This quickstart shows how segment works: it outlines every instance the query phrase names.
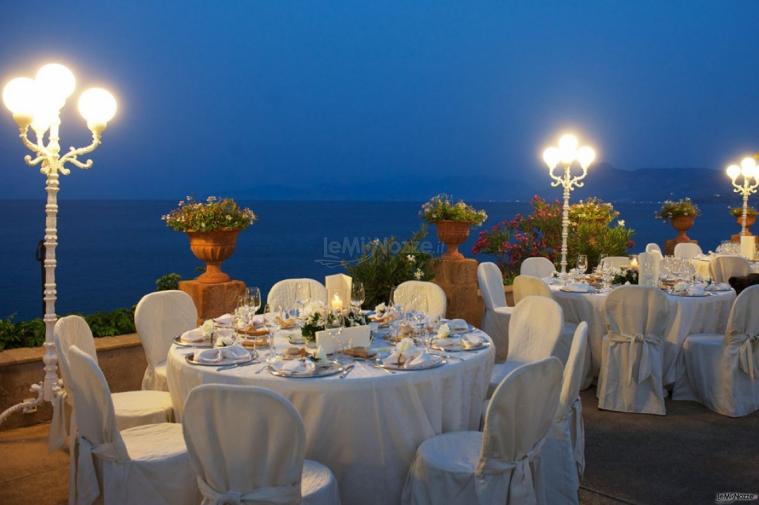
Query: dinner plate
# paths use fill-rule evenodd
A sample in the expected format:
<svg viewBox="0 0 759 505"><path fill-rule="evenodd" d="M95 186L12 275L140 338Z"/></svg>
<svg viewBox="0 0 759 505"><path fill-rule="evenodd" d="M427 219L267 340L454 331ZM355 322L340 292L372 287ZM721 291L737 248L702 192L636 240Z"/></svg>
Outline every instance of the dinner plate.
<svg viewBox="0 0 759 505"><path fill-rule="evenodd" d="M315 378L326 377L338 374L344 371L345 369L341 364L336 361L329 361L328 366L321 365L317 365L312 372L292 372L278 368L271 363L267 367L270 373L276 376L288 378Z"/></svg>
<svg viewBox="0 0 759 505"><path fill-rule="evenodd" d="M210 340L193 343L194 342L188 342L181 340L181 336L176 336L172 341L179 347L187 347L204 348L208 348L212 347L212 343Z"/></svg>
<svg viewBox="0 0 759 505"><path fill-rule="evenodd" d="M698 298L710 296L713 294L710 292L704 292L703 294L699 294L677 293L669 293L674 296L690 298L690 297L697 298Z"/></svg>
<svg viewBox="0 0 759 505"><path fill-rule="evenodd" d="M568 293L585 294L591 294L595 292L596 290L592 287L587 290L577 290L569 288L565 286L559 288L560 291Z"/></svg>
<svg viewBox="0 0 759 505"><path fill-rule="evenodd" d="M230 359L226 358L220 361L216 362L211 362L207 363L203 362L198 362L194 360L194 353L190 353L185 356L186 362L193 365L202 366L212 366L216 367L228 365L235 365L246 364L253 361L257 358L258 354L255 350L248 350L250 357L243 357L236 359Z"/></svg>
<svg viewBox="0 0 759 505"><path fill-rule="evenodd" d="M477 346L467 347L460 344L453 345L447 346L441 346L433 344L430 346L434 349L446 352L465 352L478 351L489 347L490 343L485 341L481 341Z"/></svg>
<svg viewBox="0 0 759 505"><path fill-rule="evenodd" d="M383 362L379 362L377 365L382 368L389 370L398 371L420 371L432 369L437 368L446 364L447 360L442 356L435 354L431 354L433 361L429 364L423 367L417 367L407 368L402 365L386 364Z"/></svg>

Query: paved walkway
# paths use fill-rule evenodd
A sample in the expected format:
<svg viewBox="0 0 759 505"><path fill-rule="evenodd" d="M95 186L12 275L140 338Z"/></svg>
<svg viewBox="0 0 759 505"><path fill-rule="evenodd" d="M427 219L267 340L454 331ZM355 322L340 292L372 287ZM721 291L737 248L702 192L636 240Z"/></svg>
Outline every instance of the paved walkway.
<svg viewBox="0 0 759 505"><path fill-rule="evenodd" d="M717 492L732 491L759 493L759 413L736 420L714 414L697 404L688 402L667 402L668 416L635 415L598 411L592 389L582 393L586 433L587 469L580 493L580 500L583 505L606 505L713 504ZM0 432L0 505L64 505L67 499L68 456L62 452L47 454L48 424Z"/></svg>

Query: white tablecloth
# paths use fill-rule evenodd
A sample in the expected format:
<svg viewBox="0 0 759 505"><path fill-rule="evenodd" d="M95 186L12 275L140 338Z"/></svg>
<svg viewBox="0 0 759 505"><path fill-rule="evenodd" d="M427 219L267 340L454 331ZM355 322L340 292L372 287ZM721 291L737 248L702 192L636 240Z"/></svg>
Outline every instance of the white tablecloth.
<svg viewBox="0 0 759 505"><path fill-rule="evenodd" d="M426 439L445 432L478 429L482 406L494 361L494 348L491 344L485 351L454 353L464 360L449 360L448 364L432 370L398 372L392 375L358 361L354 370L343 380L336 376L314 379L288 379L273 376L267 371L255 374L263 365L259 364L221 371L214 367L195 366L186 363L184 356L192 350L173 346L169 353L167 369L169 387L176 412L181 417L184 401L192 388L205 383L249 384L269 388L282 394L292 402L303 418L306 434L306 458L316 460L328 466L337 478L343 505L399 504L403 483L418 446ZM250 421L246 419L229 419L229 429ZM286 345L282 337L277 337L278 346ZM388 345L380 339L377 345Z"/></svg>
<svg viewBox="0 0 759 505"><path fill-rule="evenodd" d="M696 271L697 276L703 278L707 278L711 277L710 266L710 260L707 256L707 258L695 258L691 259L691 263L694 267ZM751 271L755 273L759 273L759 262L755 261L751 261L750 264Z"/></svg>
<svg viewBox="0 0 759 505"><path fill-rule="evenodd" d="M673 384L678 373L683 373L676 369L677 358L687 336L696 333L725 333L727 321L732 304L736 296L733 290L702 297L687 297L668 295L675 303L675 311L670 317L670 322L665 336L664 353L664 384ZM553 296L562 307L566 321L575 323L586 321L589 326L589 341L591 352L593 377L597 376L600 369L602 340L607 331L605 308L606 294L588 294L563 292L556 286L551 286Z"/></svg>

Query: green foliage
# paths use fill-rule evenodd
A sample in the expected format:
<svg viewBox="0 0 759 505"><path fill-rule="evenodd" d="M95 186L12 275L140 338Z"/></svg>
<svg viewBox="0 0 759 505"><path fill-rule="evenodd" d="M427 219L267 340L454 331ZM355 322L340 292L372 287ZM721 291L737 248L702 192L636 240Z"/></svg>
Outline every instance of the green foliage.
<svg viewBox="0 0 759 505"><path fill-rule="evenodd" d="M661 207L656 213L656 218L666 222L678 217L691 216L695 217L700 215L700 210L697 205L692 202L691 199L686 197L686 198L676 201L666 200Z"/></svg>
<svg viewBox="0 0 759 505"><path fill-rule="evenodd" d="M256 215L248 208L240 208L232 198L225 198L220 200L210 195L205 203L196 201L188 195L185 200L179 202L178 207L161 218L172 230L184 232L207 232L225 230L242 230L253 224L256 220Z"/></svg>
<svg viewBox="0 0 759 505"><path fill-rule="evenodd" d="M36 347L42 345L45 340L45 325L41 318L15 323L12 316L6 319L0 319L0 350L24 347ZM112 336L126 334L135 332L134 317L134 308L121 308L113 311L96 313L84 317L93 332L94 337Z"/></svg>
<svg viewBox="0 0 759 505"><path fill-rule="evenodd" d="M309 341L315 341L316 337L316 332L324 330L326 328L324 315L320 311L316 311L307 317L302 328L302 334L305 339ZM360 326L368 324L367 317L359 312L350 311L344 318L343 323L344 327ZM328 324L333 324L337 315L330 311L326 313L326 319Z"/></svg>
<svg viewBox="0 0 759 505"><path fill-rule="evenodd" d="M383 302L387 302L392 289L403 282L410 280L429 280L433 278L432 257L428 252L422 251L421 242L427 234L427 230L424 226L405 241L399 244L393 236L384 241L376 239L365 246L362 254L355 263L343 262L344 267L349 275L364 285L366 297L364 306L373 307Z"/></svg>
<svg viewBox="0 0 759 505"><path fill-rule="evenodd" d="M179 285L179 281L182 280L181 276L176 273L169 273L159 277L155 282L156 288L158 291L169 290L174 290L178 289Z"/></svg>
<svg viewBox="0 0 759 505"><path fill-rule="evenodd" d="M638 285L638 270L633 269L629 268L622 268L620 273L615 275L612 280L612 285L623 285L629 282L630 284L634 285Z"/></svg>
<svg viewBox="0 0 759 505"><path fill-rule="evenodd" d="M422 205L420 213L421 217L428 223L433 223L445 220L465 222L475 225L480 225L487 219L487 215L485 211L476 209L460 200L454 204L450 196L445 194L438 194Z"/></svg>
<svg viewBox="0 0 759 505"><path fill-rule="evenodd" d="M743 211L742 207L735 207L730 209L730 212L733 217L738 218L742 217L743 213ZM756 209L752 207L748 207L747 210L747 216L755 216L759 214Z"/></svg>

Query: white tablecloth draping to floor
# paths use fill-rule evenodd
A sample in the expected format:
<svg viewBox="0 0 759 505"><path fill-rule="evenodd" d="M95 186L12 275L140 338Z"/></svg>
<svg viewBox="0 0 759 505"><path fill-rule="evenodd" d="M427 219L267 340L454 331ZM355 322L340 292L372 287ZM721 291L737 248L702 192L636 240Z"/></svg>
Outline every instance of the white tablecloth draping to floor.
<svg viewBox="0 0 759 505"><path fill-rule="evenodd" d="M697 257L690 260L696 271L697 276L704 278L711 278L710 263L710 257ZM751 261L750 264L751 271L754 273L759 273L759 261Z"/></svg>
<svg viewBox="0 0 759 505"><path fill-rule="evenodd" d="M187 363L184 356L192 350L173 346L169 353L167 371L169 387L176 412L181 417L185 400L192 388L205 383L249 384L271 389L287 397L303 417L306 433L306 458L318 461L328 466L337 478L343 505L398 504L405 478L418 446L426 439L447 432L478 429L483 401L485 397L494 361L494 348L491 344L486 350L455 353L462 360L452 359L443 367L422 371L405 371L392 374L360 362L344 380L336 376L313 379L289 379L273 376L266 370L256 373L264 365L258 364L220 371L215 367L195 366ZM234 430L248 419L229 419L229 429ZM284 337L277 336L278 347L285 346ZM385 346L386 342L374 340L376 345Z"/></svg>
<svg viewBox="0 0 759 505"><path fill-rule="evenodd" d="M683 373L676 369L677 359L687 335L698 333L725 333L727 321L732 304L736 297L735 292L731 290L702 297L688 297L667 295L670 300L674 301L674 313L670 315L668 327L664 339L663 379L665 384L673 384L678 373ZM575 323L586 321L589 326L589 341L591 352L593 377L597 377L600 368L602 351L602 340L607 331L605 308L606 294L571 293L562 291L556 286L551 286L553 296L563 308L565 321Z"/></svg>

